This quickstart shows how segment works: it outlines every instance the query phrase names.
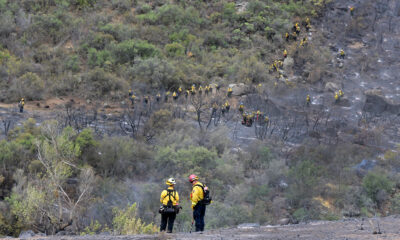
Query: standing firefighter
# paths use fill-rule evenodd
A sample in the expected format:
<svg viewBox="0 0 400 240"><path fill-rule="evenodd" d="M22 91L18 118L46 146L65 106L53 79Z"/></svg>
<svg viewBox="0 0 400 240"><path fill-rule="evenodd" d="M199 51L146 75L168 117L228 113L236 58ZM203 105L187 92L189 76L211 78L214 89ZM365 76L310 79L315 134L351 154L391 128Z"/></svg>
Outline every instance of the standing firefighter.
<svg viewBox="0 0 400 240"><path fill-rule="evenodd" d="M21 98L21 99L18 104L18 106L21 114L22 113L23 113L25 103L24 98Z"/></svg>
<svg viewBox="0 0 400 240"><path fill-rule="evenodd" d="M193 218L195 222L195 226L196 232L200 231L204 231L204 227L205 225L204 220L206 208L206 205L208 205L211 203L211 199L208 188L205 184L203 184L198 181L198 177L193 174L189 176L189 181L192 185L192 191L190 195L191 203L191 207L193 210Z"/></svg>
<svg viewBox="0 0 400 240"><path fill-rule="evenodd" d="M163 190L161 194L160 201L162 205L159 212L161 213L161 220L160 231L165 231L167 227L167 223L168 225L168 233L172 233L174 221L175 221L176 215L179 211L179 197L178 192L173 188L176 183L174 178L170 178L165 182L168 186L167 190Z"/></svg>

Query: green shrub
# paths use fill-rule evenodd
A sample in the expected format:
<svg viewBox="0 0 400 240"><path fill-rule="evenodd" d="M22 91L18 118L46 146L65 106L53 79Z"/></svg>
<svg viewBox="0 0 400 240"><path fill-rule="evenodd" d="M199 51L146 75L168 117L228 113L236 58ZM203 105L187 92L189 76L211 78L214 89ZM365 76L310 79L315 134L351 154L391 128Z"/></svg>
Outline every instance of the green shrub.
<svg viewBox="0 0 400 240"><path fill-rule="evenodd" d="M256 1L252 1L248 2L247 7L246 5L246 9L252 13L253 14L257 14L264 10L265 6L266 5L262 2L257 0Z"/></svg>
<svg viewBox="0 0 400 240"><path fill-rule="evenodd" d="M14 82L14 88L17 94L18 95L14 97L23 97L27 99L28 100L38 100L42 99L45 88L45 84L44 82L36 73L28 72L23 75Z"/></svg>
<svg viewBox="0 0 400 240"><path fill-rule="evenodd" d="M400 214L400 193L396 193L393 197L391 201L390 210L391 210L391 214Z"/></svg>
<svg viewBox="0 0 400 240"><path fill-rule="evenodd" d="M118 234L124 235L145 234L152 234L157 232L157 226L152 224L147 224L143 223L141 219L137 215L137 210L136 203L129 205L125 209L120 209L117 207L113 208L113 214L114 216L113 221L113 225L114 231Z"/></svg>
<svg viewBox="0 0 400 240"><path fill-rule="evenodd" d="M131 76L135 76L135 80L144 83L148 84L152 87L155 88L176 86L180 84L179 74L174 65L174 64L169 61L155 57L156 58L150 58L137 62L130 70Z"/></svg>
<svg viewBox="0 0 400 240"><path fill-rule="evenodd" d="M140 40L129 40L116 44L112 45L112 52L117 62L117 63L121 64L128 63L133 63L136 57L145 58L153 57L157 55L158 51L156 47L146 41Z"/></svg>
<svg viewBox="0 0 400 240"><path fill-rule="evenodd" d="M116 77L115 75L108 73L101 68L96 67L96 68L87 73L84 77L84 83L85 93L87 98L94 98L103 97L112 91L116 91L123 90L127 88L127 83L123 80Z"/></svg>
<svg viewBox="0 0 400 240"><path fill-rule="evenodd" d="M176 25L180 25L184 14L184 9L177 5L170 4L166 4L159 8L158 11L157 17L157 21L159 24L168 25L174 24Z"/></svg>
<svg viewBox="0 0 400 240"><path fill-rule="evenodd" d="M152 8L151 5L144 3L138 6L137 7L135 11L138 14L145 14L151 11Z"/></svg>
<svg viewBox="0 0 400 240"><path fill-rule="evenodd" d="M166 44L164 49L167 55L167 56L172 57L180 56L184 55L185 51L185 49L181 44L174 42L175 43L167 44Z"/></svg>
<svg viewBox="0 0 400 240"><path fill-rule="evenodd" d="M319 168L312 162L308 160L299 162L289 170L288 177L290 181L289 184L288 193L287 197L291 200L293 205L296 206L302 205L302 203L307 203L305 202L310 201L313 196L315 188L318 184L319 174Z"/></svg>
<svg viewBox="0 0 400 240"><path fill-rule="evenodd" d="M67 58L65 65L66 70L72 71L72 72L76 73L80 71L80 67L81 63L78 55L72 55Z"/></svg>
<svg viewBox="0 0 400 240"><path fill-rule="evenodd" d="M49 14L45 14L41 15L36 15L34 18L34 22L33 27L32 34L37 35L37 37L47 36L51 41L54 44L60 41L64 37L65 30L68 30L67 29L64 24L66 24L60 18L60 16L53 15Z"/></svg>
<svg viewBox="0 0 400 240"><path fill-rule="evenodd" d="M94 48L90 48L88 51L88 62L89 66L94 67L98 66L99 67L103 67L103 68L109 65L108 63L110 63L114 62L114 60L110 51L106 50L100 50L98 51Z"/></svg>
<svg viewBox="0 0 400 240"><path fill-rule="evenodd" d="M367 193L370 198L376 203L380 204L381 200L378 195L379 191L384 191L387 193L391 193L394 186L394 183L388 178L386 174L382 173L375 172L369 172L363 179L363 186Z"/></svg>

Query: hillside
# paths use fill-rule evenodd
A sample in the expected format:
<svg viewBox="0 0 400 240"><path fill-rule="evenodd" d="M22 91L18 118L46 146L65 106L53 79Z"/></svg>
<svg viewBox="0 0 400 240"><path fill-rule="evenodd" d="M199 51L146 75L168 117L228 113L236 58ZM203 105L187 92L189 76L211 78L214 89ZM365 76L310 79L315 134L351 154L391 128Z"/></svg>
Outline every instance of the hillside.
<svg viewBox="0 0 400 240"><path fill-rule="evenodd" d="M159 221L159 195L167 178L175 177L183 208L175 223L175 232L186 232L190 225L191 213L188 197L191 189L186 177L195 172L211 189L214 201L207 209L206 226L208 230L230 227L246 222L256 222L261 224L296 223L314 220L337 220L349 217L382 217L400 213L400 166L399 143L400 85L396 80L399 70L397 60L400 28L394 23L399 20L400 4L396 1L294 0L225 1L119 0L28 0L14 1L0 0L0 115L2 122L2 138L0 146L0 236L18 236L21 231L29 229L40 233L65 235L102 233L132 234L157 232ZM241 231L226 234L242 234L244 238L254 236L268 239L269 227L249 234ZM340 235L331 232L346 223L340 222L325 225L332 236L353 236L351 230ZM20 98L26 98L23 114L16 107ZM294 238L289 233L279 230L277 237ZM294 231L302 231L302 225L290 227ZM129 89L136 98L131 102Z"/></svg>

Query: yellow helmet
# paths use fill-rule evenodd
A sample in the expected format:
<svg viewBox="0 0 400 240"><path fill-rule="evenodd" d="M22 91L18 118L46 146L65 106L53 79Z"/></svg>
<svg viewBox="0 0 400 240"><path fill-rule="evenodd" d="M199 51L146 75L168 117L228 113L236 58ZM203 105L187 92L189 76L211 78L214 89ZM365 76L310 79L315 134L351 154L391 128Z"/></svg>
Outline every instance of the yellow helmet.
<svg viewBox="0 0 400 240"><path fill-rule="evenodd" d="M176 184L176 182L174 178L169 178L166 182L167 185L172 186Z"/></svg>
<svg viewBox="0 0 400 240"><path fill-rule="evenodd" d="M21 98L21 101L24 101L24 98Z"/></svg>

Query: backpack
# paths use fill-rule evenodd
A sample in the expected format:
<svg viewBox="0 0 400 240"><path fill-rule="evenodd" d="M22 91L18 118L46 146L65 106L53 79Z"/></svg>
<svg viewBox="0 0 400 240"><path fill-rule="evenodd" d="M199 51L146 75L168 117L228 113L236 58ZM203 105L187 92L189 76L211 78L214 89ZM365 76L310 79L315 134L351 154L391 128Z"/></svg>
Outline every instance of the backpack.
<svg viewBox="0 0 400 240"><path fill-rule="evenodd" d="M173 190L167 189L167 195L169 198L169 200L166 207L164 207L163 213L175 213L176 211L175 205L174 207L172 200L171 199L172 196L175 200L176 192L177 191Z"/></svg>
<svg viewBox="0 0 400 240"><path fill-rule="evenodd" d="M202 188L203 192L203 196L204 196L202 200L199 202L204 205L208 205L211 204L212 200L212 197L210 196L210 192L208 188L205 184L201 185L202 184L197 184L194 186L198 186Z"/></svg>

